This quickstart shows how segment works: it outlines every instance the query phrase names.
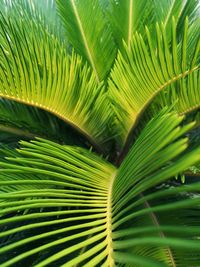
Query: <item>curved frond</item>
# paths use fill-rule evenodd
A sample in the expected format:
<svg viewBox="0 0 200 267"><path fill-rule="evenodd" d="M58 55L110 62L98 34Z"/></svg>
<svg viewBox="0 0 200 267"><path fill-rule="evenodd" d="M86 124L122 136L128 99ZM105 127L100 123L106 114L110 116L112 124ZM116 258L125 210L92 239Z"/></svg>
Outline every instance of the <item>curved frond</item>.
<svg viewBox="0 0 200 267"><path fill-rule="evenodd" d="M71 0L67 1L63 0L57 0L57 3L60 14L66 28L67 37L69 41L73 46L78 53L86 59L90 64L96 76L97 81L99 82L105 78L109 73L115 58L116 51L115 46L110 28L106 23L105 18L101 9L101 6L98 0L92 0L94 1L87 0L83 1L77 0Z"/></svg>
<svg viewBox="0 0 200 267"><path fill-rule="evenodd" d="M200 160L200 149L183 154L187 146L187 139L179 138L193 126L191 125L180 127L183 118L163 111L148 124L132 148L120 167L117 169L93 153L77 147L64 146L45 140L38 140L30 142L21 142L22 148L16 152L17 156L12 156L1 162L0 184L1 188L12 186L12 191L0 190L0 215L1 238L0 258L2 267L24 264L25 260L29 258L29 266L35 266L40 267L55 264L59 266L73 266L79 264L89 266L113 266L119 264L134 264L134 266L184 266L176 259L176 255L195 255L194 259L189 262L196 263L200 258L199 233L199 212L194 213L200 203L200 197L188 198L186 194L200 191L199 183L192 185L168 189L156 186ZM183 227L181 223L181 211L184 211L184 216L188 215L187 222ZM171 203L161 202L166 198L172 198ZM180 198L175 202L173 201L180 193ZM33 263L31 259L33 255L37 255ZM169 221L170 216L178 219ZM173 165L168 163L173 161Z"/></svg>
<svg viewBox="0 0 200 267"><path fill-rule="evenodd" d="M23 147L19 152L21 153L9 163L1 163L4 167L1 174L1 187L12 186L14 190L5 193L1 192L0 197L4 201L0 203L1 209L1 216L12 213L18 214L18 216L8 218L2 217L0 224L10 226L0 233L0 239L4 238L9 235L13 235L21 232L26 233L25 237L12 243L6 245L0 248L0 255L8 254L15 248L20 250L22 248L24 252L11 258L7 257L6 263L1 261L1 265L8 266L22 262L26 257L47 251L52 251L43 260L39 257L36 266L45 266L54 262L61 266L65 262L67 256L69 266L83 261L100 252L101 256L93 258L93 262L98 262L106 256L106 252L102 253L102 249L106 250L107 241L104 240L107 234L107 194L111 177L115 172L115 168L90 152L79 148L58 145L49 141L40 140L30 143L22 142ZM32 248L27 251L23 249L32 244ZM18 227L12 228L16 221L18 222ZM25 189L19 188L19 185L28 187ZM74 259L74 253L78 256ZM36 222L32 219L37 218ZM35 185L39 187L36 190ZM52 237L49 243L49 237ZM34 245L38 243L38 247Z"/></svg>
<svg viewBox="0 0 200 267"><path fill-rule="evenodd" d="M88 137L93 144L105 142L108 132L108 125L110 118L110 112L107 98L102 85L97 84L95 74L85 65L83 65L82 59L73 53L70 58L67 54L64 44L60 43L58 39L51 35L35 20L30 19L25 9L23 16L18 18L14 17L10 18L5 14L1 14L0 31L0 38L1 42L0 51L0 71L1 75L0 80L0 96L12 100L43 109L54 114L74 127Z"/></svg>
<svg viewBox="0 0 200 267"><path fill-rule="evenodd" d="M188 75L187 78L183 79L183 78L178 81L172 86L168 88L163 92L158 97L155 101L158 108L156 108L158 109L154 108L154 112L160 108L161 109L165 106L169 106L173 103L175 103L173 108L180 114L187 114L194 111L199 109L200 107L200 93L199 89L200 79L200 70L198 70Z"/></svg>
<svg viewBox="0 0 200 267"><path fill-rule="evenodd" d="M43 113L36 109L31 109L30 107L11 101L0 99L0 131L10 132L14 134L19 135L32 139L36 136L41 134L47 138L49 133L52 137L59 133L57 132L58 126L55 120L53 126L53 121L51 122L47 114L43 114Z"/></svg>
<svg viewBox="0 0 200 267"><path fill-rule="evenodd" d="M190 187L184 186L169 189L162 186L157 185L166 181L166 177L172 177L180 172L180 168L186 169L186 161L189 167L193 154L180 156L181 151L187 143L186 139L178 140L178 138L193 125L182 128L177 127L183 118L181 118L176 115L160 114L155 117L145 128L118 169L118 173L113 184L113 212L112 216L113 228L113 244L116 257L118 252L123 253L124 257L120 257L120 263L127 264L125 255L129 258L128 263L134 263L134 266L147 266L149 265L135 260L135 255L139 256L143 259L154 258L161 264L161 262L167 264L163 266L187 266L188 262L194 265L198 263L200 254L198 250L185 250L185 252L178 246L182 244L183 249L185 240L196 240L198 245L198 233L190 235L187 231L193 229L197 230L200 220L198 215L200 198L198 194L193 200L188 194L190 192L199 192L198 185L196 184ZM189 202L198 201L193 205L194 210L190 208ZM198 159L200 154L199 148L195 153ZM180 231L181 227L185 228L183 232ZM174 163L168 165L169 161ZM179 154L179 158L177 160L177 154ZM151 266L156 266L154 262ZM157 229L155 233L153 229ZM188 157L187 161L185 157ZM176 238L181 240L175 240Z"/></svg>
<svg viewBox="0 0 200 267"><path fill-rule="evenodd" d="M174 19L172 25L172 34L171 45L169 45L169 40L167 40L166 32L163 24L156 24L157 39L157 43L156 47L153 46L153 42L148 28L146 28L147 41L146 44L141 34L136 33L133 37L130 50L125 46L126 52L124 56L120 53L117 60L111 75L110 84L110 95L114 100L113 109L115 112L118 119L117 131L121 132L119 143L124 144L129 134L136 124L141 115L157 94L166 88L170 85L178 96L179 92L177 89L177 92L175 86L178 80L184 88L183 94L195 96L195 100L191 99L187 100L185 96L180 96L184 102L184 99L199 105L200 99L197 90L197 81L199 66L199 40L196 40L194 46L189 45L187 46L191 39L188 39L188 31L190 32L190 28L188 29L188 19L186 19L184 29L184 34L180 42L177 41L176 32L176 25ZM189 83L190 89L186 88Z"/></svg>
<svg viewBox="0 0 200 267"><path fill-rule="evenodd" d="M81 144L80 140L81 140L80 136L72 129L70 128L64 123L56 117L49 113L39 109L18 103L17 102L4 99L0 99L0 133L5 132L15 136L18 141L22 138L29 140L35 138L36 136L46 138L51 140L55 140L60 143L71 144Z"/></svg>
<svg viewBox="0 0 200 267"><path fill-rule="evenodd" d="M199 109L200 107L199 75L199 69L192 73L170 85L160 92L153 102L151 106L146 110L146 113L150 113L157 114L163 107L168 106L172 106L173 104L173 109L180 114L187 114ZM200 33L199 29L200 21L199 19L194 22L188 30L188 41L186 45L188 52L186 56L186 62L190 62L190 58L193 58L195 52L197 55L197 63L199 63L200 56L199 52L200 46ZM178 54L182 54L180 53L183 48L179 43L178 48Z"/></svg>

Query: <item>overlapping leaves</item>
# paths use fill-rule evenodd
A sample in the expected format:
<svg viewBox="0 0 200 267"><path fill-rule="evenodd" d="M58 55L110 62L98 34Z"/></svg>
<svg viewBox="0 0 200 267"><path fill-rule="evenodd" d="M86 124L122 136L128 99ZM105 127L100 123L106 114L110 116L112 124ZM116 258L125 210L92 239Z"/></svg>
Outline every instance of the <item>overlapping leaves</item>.
<svg viewBox="0 0 200 267"><path fill-rule="evenodd" d="M124 41L129 49L130 48L132 37L135 31L143 32L147 23L149 25L154 23L154 18L152 1L147 1L143 0L139 1L131 0L111 0L107 9L108 18L112 26L113 36L115 37L118 47L122 52L124 48L123 43Z"/></svg>
<svg viewBox="0 0 200 267"><path fill-rule="evenodd" d="M193 145L187 151L188 139L184 137L187 131L193 128L195 123L184 126L183 117L166 109L157 115L158 111L164 106L173 104L173 108L180 114L196 110L198 115L200 97L198 88L199 80L199 20L196 20L198 4L196 0L184 1L141 1L136 7L137 0L97 0L93 1L67 0L57 0L58 9L63 25L55 11L55 4L53 0L44 1L16 1L2 0L0 4L1 9L0 22L0 96L1 120L7 127L10 123L15 126L23 127L23 123L28 123L28 129L40 128L40 122L46 128L52 120L45 121L44 112L14 103L15 101L51 112L72 126L87 137L89 141L101 151L105 142L117 135L117 145L122 147L133 128L140 131L135 125L150 102L158 95L152 109L148 113L150 118L154 117L141 133L125 158L121 157L122 164L117 168L104 159L90 151L73 146L60 145L44 139L38 139L31 142L22 141L20 150L12 150L6 147L0 150L0 266L122 266L176 266L181 267L198 266L200 259L199 227L200 183L176 187L175 182L169 183L168 179L186 171L193 166L198 166L200 159L200 150ZM107 80L115 58L116 47L121 49L107 87ZM109 159L116 162L118 154L115 150ZM115 117L111 115L110 102L115 113ZM109 129L115 123L115 133ZM154 28L154 20L160 23ZM145 23L148 27L144 35ZM91 66L85 64L85 58ZM63 33L67 32L67 40ZM13 118L18 114L21 118Z"/></svg>
<svg viewBox="0 0 200 267"><path fill-rule="evenodd" d="M72 142L72 135L69 130L67 130L66 124L62 124L60 120L56 117L45 111L38 109L18 103L4 99L0 99L0 131L16 136L16 139L21 140L18 138L24 138L27 140L34 139L35 136L40 136L55 140L58 142L65 142L69 144L77 141L78 141L78 135L76 135L76 141L75 138ZM66 132L68 133L66 137Z"/></svg>
<svg viewBox="0 0 200 267"><path fill-rule="evenodd" d="M128 263L140 266L161 266L165 263L173 267L173 262L177 262L177 266L181 266L175 256L186 249L185 256L191 258L190 262L196 263L200 256L198 236L200 229L196 226L199 221L198 212L184 221L185 225L181 227L176 223L180 220L181 214L176 215L176 209L182 210L185 217L191 213L189 207L199 206L200 198L188 198L187 192L199 192L200 188L199 184L168 189L154 187L200 160L199 149L182 155L187 146L187 139L181 137L192 125L179 128L182 119L174 114L169 114L164 111L149 123L119 168L117 169L93 153L79 148L59 145L46 140L37 140L30 143L26 142L21 143L22 147L14 157L10 157L5 161L0 163L1 169L0 183L1 187L1 215L0 224L2 228L0 235L2 245L0 249L1 261L2 266L12 266L23 263L25 259L29 258L29 265L38 266L72 266L79 264L90 266L95 266L99 265L110 266L121 263ZM167 203L163 199L174 199L178 193L182 193L182 197L175 202ZM196 256L193 260L191 256L191 250ZM34 262L30 263L35 254ZM167 164L170 160L174 164ZM167 220L170 214L171 221ZM140 221L145 223L137 225ZM152 186L156 189L151 191Z"/></svg>
<svg viewBox="0 0 200 267"><path fill-rule="evenodd" d="M44 109L54 114L73 126L78 129L90 139L92 143L98 143L105 142L110 118L109 106L107 100L104 90L96 81L95 74L90 70L88 66L83 64L82 59L74 54L69 57L64 46L54 35L50 34L44 29L42 25L33 19L31 19L25 9L22 18L14 16L10 18L5 14L1 16L1 48L0 53L1 63L0 96L13 100Z"/></svg>
<svg viewBox="0 0 200 267"><path fill-rule="evenodd" d="M67 1L61 0L57 0L58 7L62 18L64 22L66 29L67 36L70 42L78 53L82 55L90 64L96 76L98 82L106 78L109 73L115 58L116 50L112 35L112 33L108 23L106 21L102 11L101 6L98 0L93 0L92 2L89 0L82 1L78 0L71 0Z"/></svg>
<svg viewBox="0 0 200 267"><path fill-rule="evenodd" d="M175 93L182 103L188 109L192 109L194 105L198 106L200 102L198 88L199 50L199 41L197 38L193 46L187 49L187 41L188 21L186 18L183 38L181 42L177 42L176 33L176 25L175 20L173 20L172 29L172 35L171 46L169 46L164 25L156 24L157 40L157 45L155 48L148 28L146 28L147 42L146 44L141 34L137 33L133 36L130 50L125 45L126 53L124 57L120 52L111 76L110 83L110 94L113 99L113 108L119 121L119 127L118 132L121 132L121 142L124 144L131 130L137 123L141 115L149 104L160 91L171 85ZM179 79L180 81L181 93L174 85Z"/></svg>

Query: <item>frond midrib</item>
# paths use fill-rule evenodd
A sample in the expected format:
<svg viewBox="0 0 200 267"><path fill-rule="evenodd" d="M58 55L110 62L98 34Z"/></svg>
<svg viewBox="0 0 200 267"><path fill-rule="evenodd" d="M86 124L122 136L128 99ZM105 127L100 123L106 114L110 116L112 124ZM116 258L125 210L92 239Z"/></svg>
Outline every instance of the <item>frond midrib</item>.
<svg viewBox="0 0 200 267"><path fill-rule="evenodd" d="M200 109L200 104L195 104L197 105L194 105L189 108L185 110L183 110L178 114L182 115L185 115L192 112L197 110Z"/></svg>
<svg viewBox="0 0 200 267"><path fill-rule="evenodd" d="M182 78L183 78L188 75L194 72L195 71L199 70L200 68L199 66L195 66L195 67L191 69L181 73L176 76L175 76L166 82L156 90L155 91L152 95L150 99L148 99L144 105L143 104L142 108L136 113L133 114L137 116L133 116L131 121L133 122L129 127L127 132L123 140L124 146L125 148L128 140L129 140L129 136L135 127L137 125L138 121L145 110L146 108L151 102L159 92L171 84Z"/></svg>
<svg viewBox="0 0 200 267"><path fill-rule="evenodd" d="M133 0L130 0L129 11L129 18L128 33L128 39L127 37L128 48L130 49L131 44L132 32L132 17L133 13L132 15L133 11L132 13L133 5Z"/></svg>
<svg viewBox="0 0 200 267"><path fill-rule="evenodd" d="M4 98L5 99L12 100L17 102L20 103L44 110L54 115L69 125L76 130L86 138L94 147L98 152L103 153L103 151L102 149L97 143L88 131L82 127L82 128L80 127L81 123L78 121L74 120L71 118L67 118L55 110L44 105L37 103L21 99L13 96L7 95L0 93L0 97Z"/></svg>
<svg viewBox="0 0 200 267"><path fill-rule="evenodd" d="M111 177L111 178L108 189L107 206L106 219L107 217L107 225L106 229L107 233L107 262L109 267L114 267L115 265L115 263L113 257L113 248L112 231L112 197L113 185L117 172L116 170Z"/></svg>
<svg viewBox="0 0 200 267"><path fill-rule="evenodd" d="M74 13L76 17L78 25L80 29L81 34L86 51L90 62L93 69L98 83L100 83L100 78L98 72L96 68L95 63L93 59L92 54L89 47L86 36L85 36L83 27L82 26L81 20L77 10L76 6L74 2L74 0L70 0L72 7L74 11Z"/></svg>
<svg viewBox="0 0 200 267"><path fill-rule="evenodd" d="M168 13L164 22L164 26L165 28L169 20L171 14L174 7L174 5L176 1L177 0L173 0L173 1L169 9Z"/></svg>
<svg viewBox="0 0 200 267"><path fill-rule="evenodd" d="M149 215L154 225L159 228L160 226L160 224L156 215L154 212L150 212ZM176 267L176 264L171 250L169 246L167 247L166 248L168 253L172 266L172 267ZM144 202L144 206L147 208L151 208L151 207L148 201L145 200ZM165 238L165 234L161 231L159 231L159 234L161 238ZM140 196L143 198L144 196L141 192Z"/></svg>

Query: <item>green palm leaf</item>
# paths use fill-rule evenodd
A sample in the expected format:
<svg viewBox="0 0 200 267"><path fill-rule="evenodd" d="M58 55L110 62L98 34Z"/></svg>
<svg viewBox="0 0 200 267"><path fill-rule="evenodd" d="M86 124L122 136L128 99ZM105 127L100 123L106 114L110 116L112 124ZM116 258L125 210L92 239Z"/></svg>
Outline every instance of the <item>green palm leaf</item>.
<svg viewBox="0 0 200 267"><path fill-rule="evenodd" d="M37 136L46 138L52 140L56 140L61 143L83 145L80 141L81 138L64 124L56 117L42 110L38 109L18 103L17 102L3 99L0 99L0 131L2 135L2 132L10 134L16 137L16 141L18 138L18 142L21 138L25 138L27 140L33 139Z"/></svg>
<svg viewBox="0 0 200 267"><path fill-rule="evenodd" d="M132 0L121 0L117 1L113 0L109 1L110 5L109 12L109 19L111 23L115 38L116 38L118 45L123 52L123 48L124 50L123 41L124 41L129 49L131 44L132 37L136 30L140 32L144 31L146 23L150 24L151 22L150 17L153 23L154 16L153 15L152 2L143 0L142 1Z"/></svg>
<svg viewBox="0 0 200 267"><path fill-rule="evenodd" d="M174 255L187 251L187 255L192 251L199 260L200 247L198 238L199 234L199 228L193 224L195 217L188 217L186 226L181 226L176 223L160 218L163 214L165 218L173 215L176 217L177 209L184 211L184 217L187 213L187 209L193 208L200 203L199 197L189 199L186 192L199 192L200 188L199 184L168 189L158 187L153 192L151 188L161 183L200 160L199 150L182 154L187 146L187 139L180 137L193 126L179 126L183 119L174 114L170 114L164 111L148 124L128 154L121 166L117 169L93 153L83 149L67 146L62 146L46 140L37 140L30 143L22 142L22 148L17 151L18 155L0 163L1 167L0 186L7 186L12 185L14 190L10 192L1 192L1 214L0 225L9 227L3 229L0 234L1 241L8 236L12 236L7 243L3 243L0 252L2 256L1 265L5 267L23 263L26 258L37 253L37 260L32 264L39 267L56 264L58 266L73 266L77 264L89 266L113 266L117 264L133 264L137 266L174 266L173 262L180 266ZM163 198L176 197L180 192L182 197L175 202L168 203L162 202ZM196 222L200 220L197 212L195 212ZM20 184L29 187L17 189ZM171 160L175 164L166 164ZM137 225L138 221L146 223ZM22 232L22 236L15 237ZM39 186L36 190L33 185ZM154 221L146 218L154 218ZM11 253L17 251L17 255Z"/></svg>
<svg viewBox="0 0 200 267"><path fill-rule="evenodd" d="M195 20L193 19L198 18L199 6L199 2L196 0L177 1L175 0L165 0L157 1L153 0L153 4L155 15L155 20L159 22L163 22L166 31L170 36L170 33L172 25L172 17L174 17L176 22L178 25L178 30L177 34L180 36L182 33L184 26L184 21L187 16L189 17L190 21Z"/></svg>
<svg viewBox="0 0 200 267"><path fill-rule="evenodd" d="M179 80L167 87L162 91L158 95L153 102L149 109L147 109L147 113L157 114L158 111L164 107L173 105L174 110L175 110L180 114L187 114L193 111L198 110L200 103L200 98L198 86L199 86L199 70L198 70ZM193 56L195 52L198 54L197 59L197 63L199 63L199 44L200 46L199 37L200 37L199 30L199 24L200 20L198 19L192 24L187 33L188 37L188 41L186 45L188 53L186 55L186 62L189 62ZM178 54L182 54L180 53L183 48L179 43L178 48Z"/></svg>
<svg viewBox="0 0 200 267"><path fill-rule="evenodd" d="M88 60L95 74L96 78L98 82L106 78L112 66L113 62L115 58L115 45L112 36L111 30L107 24L100 5L98 0L92 0L94 1L87 0L83 1L77 0L57 0L58 7L66 29L68 39L78 53Z"/></svg>
<svg viewBox="0 0 200 267"><path fill-rule="evenodd" d="M200 101L199 103L200 97L199 89L200 71L198 70L193 73L189 74L186 79L181 79L175 83L173 87L169 88L166 88L169 90L165 90L162 94L161 93L155 101L155 103L158 107L160 106L161 108L167 105L172 105L172 103L176 103L174 105L174 110L175 110L180 114L187 114L194 111L199 109L200 107ZM156 108L155 107L154 112L156 112Z"/></svg>
<svg viewBox="0 0 200 267"><path fill-rule="evenodd" d="M175 90L174 85L180 80L184 91L180 95L181 101L187 101L186 107L190 110L194 104L198 106L200 101L197 86L199 63L199 42L195 44L195 48L187 45L188 18L185 23L183 39L177 44L176 33L176 25L174 19L172 26L172 36L171 45L169 47L164 25L156 25L157 37L157 46L153 48L153 42L149 31L146 27L146 33L148 41L146 43L140 34L136 33L133 37L130 51L126 45L125 47L126 53L123 57L120 52L112 73L109 84L110 94L114 100L113 103L113 109L115 112L119 122L116 131L121 133L118 142L124 144L128 138L131 131L136 125L139 118L149 104L159 92L170 86ZM189 89L189 94L196 97L192 97L189 102L183 94L188 95L188 89L187 84L184 80L188 79Z"/></svg>
<svg viewBox="0 0 200 267"><path fill-rule="evenodd" d="M171 33L172 21L172 17L174 17L176 22L178 25L178 37L180 37L182 33L185 17L186 19L187 15L192 23L198 16L199 8L198 1L194 0L178 1L165 0L161 1L152 0L148 1L124 0L111 0L107 6L105 4L105 9L107 9L108 19L111 23L114 36L121 51L123 52L124 49L123 42L124 41L130 50L132 35L137 31L143 34L145 31L145 25L153 31L153 25L157 22L163 22L164 27L166 31L167 36L169 37Z"/></svg>
<svg viewBox="0 0 200 267"><path fill-rule="evenodd" d="M200 153L198 132L200 99L199 88L199 1L195 0L176 1L172 0L151 1L121 0L45 0L20 0L16 1L2 0L0 4L0 261L1 267L16 266L40 267L53 266L103 266L158 267L165 266L178 267L199 266L200 258L200 190L199 173ZM185 185L178 182L179 178L187 178ZM115 59L117 47L120 51ZM88 151L85 147L92 147ZM20 138L24 140L17 143Z"/></svg>
<svg viewBox="0 0 200 267"><path fill-rule="evenodd" d="M64 42L66 42L65 38L63 38L63 26L56 11L55 1L53 0L40 1L36 0L32 0L31 2L24 0L19 0L14 2L9 0L2 0L0 4L1 10L2 13L6 13L8 17L16 18L14 19L19 20L19 17L23 17L25 14L35 21L35 22L40 24L51 34L52 34Z"/></svg>
<svg viewBox="0 0 200 267"><path fill-rule="evenodd" d="M107 129L110 119L110 112L107 98L103 88L96 81L95 74L83 63L81 58L73 53L71 57L66 54L65 44L60 42L54 35L48 33L43 26L38 20L30 19L28 12L24 9L23 18L17 17L8 18L6 13L1 15L0 30L1 34L0 38L1 42L0 55L1 60L0 67L1 74L0 85L0 96L12 100L43 109L52 113L77 129L87 137L93 144L98 146L101 143L106 141L107 137Z"/></svg>

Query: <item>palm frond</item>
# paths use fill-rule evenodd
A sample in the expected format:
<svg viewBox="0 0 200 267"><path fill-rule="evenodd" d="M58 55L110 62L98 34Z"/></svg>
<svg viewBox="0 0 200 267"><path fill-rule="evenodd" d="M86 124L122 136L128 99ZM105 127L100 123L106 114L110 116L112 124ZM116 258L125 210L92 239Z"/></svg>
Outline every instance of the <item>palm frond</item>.
<svg viewBox="0 0 200 267"><path fill-rule="evenodd" d="M196 207L191 208L187 206L179 210L177 205L177 210L165 211L167 212L160 211L156 211L146 216L143 216L142 220L147 222L151 219L152 225L162 226L163 224L171 226L174 225L178 225L187 229L185 233L181 232L177 234L179 238L195 238L195 234L198 240L198 233L194 234L187 232L190 227L194 229L198 229L199 221L199 216L197 215L199 212L199 206L197 203ZM150 193L147 198L144 196L145 201L144 205L148 208L153 208L158 205L162 205L167 203L172 206L175 203L179 204L187 201L187 200L200 197L199 192L198 193L194 191L194 185L185 187L186 191L184 193L184 186L175 186L165 185L161 188L156 188L156 190L151 193L152 198L151 200ZM199 262L198 258L200 255L199 251L185 251L184 255L179 248L174 249L173 246L166 246L165 253L165 257L167 257L169 266L198 266ZM163 238L168 237L173 237L174 233L169 231L167 230L161 231L157 234ZM177 191L177 194L173 194L173 191ZM159 200L156 196L160 195ZM147 250L146 254L147 256L149 252ZM165 192L163 195L161 191Z"/></svg>
<svg viewBox="0 0 200 267"><path fill-rule="evenodd" d="M184 198L176 202L172 201L169 205L166 204L166 199L175 197L181 193L195 191L195 185L190 187L185 186L164 190L165 188L159 187L152 193L151 188L156 186L156 184L164 182L166 176L170 177L174 176L176 172L179 173L179 169L178 165L183 167L184 156L177 158L176 153L180 153L178 152L185 141L176 139L187 130L177 129L176 123L179 124L181 119L176 115L166 118L164 114L165 120L161 121L159 115L147 125L123 162L118 170L118 174L113 184L113 214L112 218L113 226L113 246L117 251L113 254L117 256L118 250L125 256L120 258L120 263L126 264L126 255L130 257L129 263L135 266L148 266L148 263L144 263L135 261L134 256L136 255L141 257L141 259L152 258L156 259L159 263L163 262L168 266L183 266L184 259L189 262L196 264L200 256L199 251L187 251L184 253L180 247L181 241L176 248L176 242L174 238L191 240L187 237L191 228L185 226L194 226L197 231L199 222L198 209L193 208L190 214L189 203L192 199L186 194ZM189 220L170 220L173 215L176 218L177 208L180 207L180 211L179 215L184 214ZM181 233L177 228L171 229L176 225L180 225L185 222L184 228L186 231ZM176 166L173 170L173 165L165 165L170 160L175 161ZM167 220L161 220L158 216L162 216ZM180 258L176 255L182 251ZM153 229L157 229L156 233L152 233ZM194 238L198 240L198 232ZM179 145L178 149L172 146ZM199 197L195 200L199 203ZM159 245L156 243L159 238ZM192 259L192 255L197 257ZM156 266L153 262L151 266ZM182 145L178 143L183 141ZM187 205L183 208L184 203ZM165 201L161 201L164 197ZM169 142L172 145L168 146ZM156 170L158 166L159 171ZM164 247L160 244L163 243ZM182 260L178 261L177 258Z"/></svg>
<svg viewBox="0 0 200 267"><path fill-rule="evenodd" d="M199 90L200 74L200 70L198 70L188 75L187 78L183 79L183 78L176 82L173 87L169 88L163 92L163 93L158 96L157 103L159 102L161 107L175 103L174 108L179 114L187 114L194 111L199 109L200 107L200 94Z"/></svg>
<svg viewBox="0 0 200 267"><path fill-rule="evenodd" d="M1 42L0 55L1 60L0 67L1 71L0 86L0 96L7 99L14 100L32 106L40 108L52 113L77 129L89 138L92 143L97 145L103 142L107 139L107 131L110 118L110 112L107 98L102 85L97 84L95 74L85 65L83 65L82 59L73 53L71 57L68 56L64 45L55 37L47 32L42 25L35 20L30 18L25 9L22 17L14 17L10 18L5 14L1 14L1 19L0 30L1 34L0 38Z"/></svg>
<svg viewBox="0 0 200 267"><path fill-rule="evenodd" d="M53 257L49 254L43 262L36 264L39 266L44 266L61 258L62 265L67 254L71 258L70 253L75 252L79 254L85 246L91 249L90 245L102 240L106 235L106 216L107 194L109 181L115 170L115 168L90 152L79 148L58 145L45 140L28 143L23 142L24 149L20 150L21 157L13 158L17 161L18 171L13 164L2 163L7 169L2 170L11 178L14 187L20 184L24 185L29 184L29 190L17 190L16 192L8 193L6 199L1 205L1 209L2 215L11 213L18 212L18 216L11 218L1 220L1 226L4 222L10 225L17 219L19 225L14 229L10 229L1 233L1 238L25 230L27 234L25 238L7 246L2 247L1 252L5 251L9 252L13 248L19 248L24 245L33 244L32 248L27 254L25 250L20 256L20 260L18 256L14 257L7 262L1 264L7 265L14 264L26 257L47 249L55 254ZM104 240L100 245L96 244L92 250L94 253L100 251L107 245ZM31 237L29 232L30 228L32 232L43 229L42 233ZM56 251L58 246L64 250L62 258ZM1 183L7 186L12 182L8 180L4 179ZM31 189L30 185L36 185L40 186L40 190ZM83 255L77 258L77 262L81 262L85 254L83 251ZM53 189L45 190L48 185L53 185ZM36 216L40 222L34 223L33 218ZM70 244L67 249L63 248L62 244ZM24 208L29 210L28 214L23 214ZM20 222L27 222L25 226L20 226ZM39 242L39 246L36 248L33 242ZM51 242L47 241L49 236L51 236ZM5 194L1 194L1 199L4 198ZM12 179L13 176L18 178L16 180ZM47 230L49 225L52 230ZM29 177L34 177L33 181ZM49 208L54 209L49 212ZM51 248L55 248L54 253ZM28 178L21 177L21 175L25 176ZM43 209L42 213L39 209ZM46 240L46 244L42 242Z"/></svg>
<svg viewBox="0 0 200 267"><path fill-rule="evenodd" d="M115 0L111 0L109 9L108 14L109 19L111 23L113 32L114 32L114 36L117 41L119 48L123 51L124 47L123 45L123 41L126 43L128 48L130 48L132 37L136 30L140 32L145 31L145 26L146 24L150 25L154 20L152 5L152 2L143 0L142 1L132 0L121 0L117 1Z"/></svg>
<svg viewBox="0 0 200 267"><path fill-rule="evenodd" d="M155 16L156 21L161 22L163 22L164 27L168 35L170 35L172 24L172 18L174 17L177 24L178 29L177 36L181 36L184 26L184 22L186 17L189 17L189 21L192 23L195 19L199 17L199 1L197 0L175 1L177 0L163 0L159 1L157 0L153 0L153 4Z"/></svg>
<svg viewBox="0 0 200 267"><path fill-rule="evenodd" d="M24 138L20 135L21 134L17 135L7 131L0 131L0 148L5 147L16 148L18 146L18 142L22 139ZM3 158L4 156L4 154L2 153L0 153L0 157Z"/></svg>
<svg viewBox="0 0 200 267"><path fill-rule="evenodd" d="M2 0L0 4L1 6L1 12L5 14L10 17L14 18L17 20L25 15L32 19L32 20L36 21L37 24L41 24L42 27L51 34L53 34L57 38L61 40L67 44L66 38L64 38L63 31L63 26L58 15L56 11L56 8L55 1L53 0L40 1L36 0L29 1L23 0L13 1L15 2L8 0Z"/></svg>
<svg viewBox="0 0 200 267"><path fill-rule="evenodd" d="M199 82L199 69L192 73L170 85L160 92L150 107L154 115L165 106L169 106L173 105L174 110L175 110L180 114L187 114L199 109L200 107ZM200 56L199 52L200 46L200 42L199 24L200 20L198 18L191 26L188 30L188 41L186 45L188 53L186 55L186 62L189 62L191 57L192 59L196 52L197 64L199 64ZM181 54L183 47L179 43L178 48L178 54Z"/></svg>
<svg viewBox="0 0 200 267"><path fill-rule="evenodd" d="M172 35L171 44L169 47L169 40L167 40L166 32L163 24L156 24L157 39L157 44L154 48L151 35L147 27L146 30L147 40L146 44L141 34L136 33L133 37L130 51L125 45L126 53L124 56L120 53L113 70L111 74L111 78L109 83L110 87L110 94L113 99L113 109L115 112L119 122L116 130L121 132L121 135L118 141L120 145L125 143L129 134L136 124L141 115L157 94L166 88L171 86L177 95L179 95L179 91L174 87L179 79L184 92L180 93L181 98L180 103L183 101L182 105L185 105L184 101L187 102L186 107L191 108L195 103L195 106L200 103L199 94L197 91L197 81L199 66L199 40L196 40L195 46L187 45L187 43L191 41L187 38L188 33L188 19L185 19L184 34L180 42L177 41L176 32L176 25L174 19L172 25ZM192 97L189 101L185 98L188 92ZM188 88L188 83L190 87Z"/></svg>
<svg viewBox="0 0 200 267"><path fill-rule="evenodd" d="M77 133L74 129L52 114L36 108L12 101L4 99L0 99L0 136L5 136L4 140L4 144L10 144L11 139L16 143L21 140L28 140L33 139L37 136L52 140L62 144L77 145L85 147L89 146L88 140L83 138L83 136ZM8 136L8 141L6 141L6 132Z"/></svg>
<svg viewBox="0 0 200 267"><path fill-rule="evenodd" d="M90 64L96 76L98 82L104 79L109 73L113 63L115 56L116 51L114 42L112 36L111 30L107 24L102 11L101 6L98 0L91 1L89 0L82 1L78 0L71 0L67 1L63 0L57 0L58 7L66 29L67 37L69 41L73 46L77 52L87 60Z"/></svg>
<svg viewBox="0 0 200 267"><path fill-rule="evenodd" d="M179 125L183 119L173 113L169 114L166 110L161 113L148 124L132 148L120 167L116 168L91 152L76 147L64 146L45 140L40 139L30 142L21 142L22 148L16 152L16 156L9 157L0 163L1 168L0 183L1 187L13 186L12 192L1 192L1 215L0 224L2 228L0 235L1 240L6 240L0 249L2 267L24 264L26 258L30 259L28 265L40 267L55 264L59 266L73 266L78 264L92 266L113 266L117 264L134 264L134 266L174 266L168 251L172 251L173 259L177 266L181 266L175 256L179 253L188 255L194 253L196 261L200 258L200 249L198 237L200 231L197 225L199 218L198 212L187 218L187 225L177 224L178 220L170 222L160 217L164 214L166 218L178 211L191 209L191 212L184 215L193 214L192 210L200 204L200 197L188 198L186 193L199 192L200 188L199 184L168 189L163 188L151 189L200 160L200 149L182 155L187 146L187 140L180 137L193 126L188 125L181 128ZM162 199L177 196L179 193L181 197L177 201L166 204ZM157 223L149 219L158 214ZM37 254L37 260L31 261L31 256ZM166 164L170 161L175 161L172 165ZM18 189L19 185L28 187Z"/></svg>

